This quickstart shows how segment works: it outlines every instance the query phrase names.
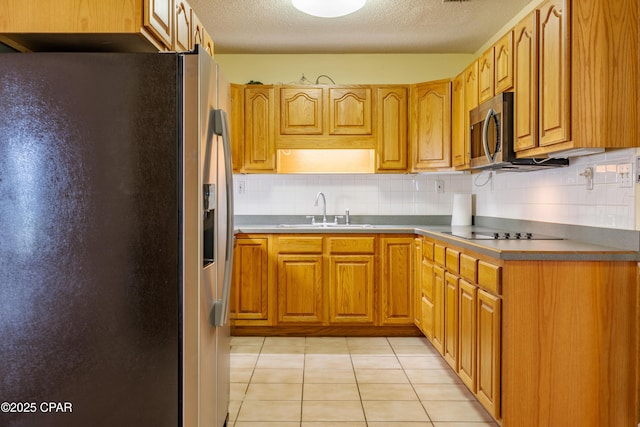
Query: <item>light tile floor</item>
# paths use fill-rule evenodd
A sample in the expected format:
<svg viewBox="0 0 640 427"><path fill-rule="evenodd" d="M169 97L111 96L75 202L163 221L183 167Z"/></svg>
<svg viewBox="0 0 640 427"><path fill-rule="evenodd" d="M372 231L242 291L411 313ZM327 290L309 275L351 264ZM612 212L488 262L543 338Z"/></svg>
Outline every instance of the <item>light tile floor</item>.
<svg viewBox="0 0 640 427"><path fill-rule="evenodd" d="M231 337L231 386L230 427L465 427L498 426L481 406L425 338L413 337L366 338L354 337Z"/></svg>

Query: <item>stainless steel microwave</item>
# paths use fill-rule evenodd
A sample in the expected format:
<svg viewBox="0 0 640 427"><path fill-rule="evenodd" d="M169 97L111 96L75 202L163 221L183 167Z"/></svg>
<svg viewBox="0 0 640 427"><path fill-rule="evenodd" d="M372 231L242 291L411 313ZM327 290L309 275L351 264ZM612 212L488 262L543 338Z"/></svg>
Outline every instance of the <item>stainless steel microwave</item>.
<svg viewBox="0 0 640 427"><path fill-rule="evenodd" d="M513 140L514 142L513 92L503 92L470 111L470 168L475 169L497 170L498 169L519 171L545 169L551 167L567 166L569 163L567 159L544 158L517 158L514 149Z"/></svg>

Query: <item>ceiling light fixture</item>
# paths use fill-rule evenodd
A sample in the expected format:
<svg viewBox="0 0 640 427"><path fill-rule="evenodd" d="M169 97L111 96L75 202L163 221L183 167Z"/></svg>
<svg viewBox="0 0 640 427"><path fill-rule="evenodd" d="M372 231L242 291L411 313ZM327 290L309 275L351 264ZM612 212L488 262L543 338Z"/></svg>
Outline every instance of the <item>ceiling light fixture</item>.
<svg viewBox="0 0 640 427"><path fill-rule="evenodd" d="M307 14L318 17L329 18L344 16L352 13L362 8L365 4L367 0L292 0L293 6L299 10Z"/></svg>

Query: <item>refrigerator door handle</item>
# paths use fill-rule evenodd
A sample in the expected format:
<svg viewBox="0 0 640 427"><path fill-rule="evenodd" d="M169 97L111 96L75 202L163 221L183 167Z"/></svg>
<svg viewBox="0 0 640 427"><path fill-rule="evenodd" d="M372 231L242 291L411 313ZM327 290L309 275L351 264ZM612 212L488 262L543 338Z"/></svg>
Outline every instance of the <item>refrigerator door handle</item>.
<svg viewBox="0 0 640 427"><path fill-rule="evenodd" d="M210 319L213 326L224 326L228 320L230 293L233 265L233 256L235 240L234 229L233 170L232 172L231 149L228 122L226 112L220 109L213 110L214 120L214 132L222 138L225 168L227 220L226 241L224 273L222 296L222 300L215 302L210 315Z"/></svg>

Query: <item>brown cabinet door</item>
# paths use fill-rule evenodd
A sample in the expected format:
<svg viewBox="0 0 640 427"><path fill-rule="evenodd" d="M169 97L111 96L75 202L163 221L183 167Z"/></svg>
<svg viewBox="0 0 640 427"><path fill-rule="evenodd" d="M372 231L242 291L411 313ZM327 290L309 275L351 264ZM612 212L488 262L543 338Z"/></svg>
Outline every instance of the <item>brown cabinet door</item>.
<svg viewBox="0 0 640 427"><path fill-rule="evenodd" d="M269 317L268 274L268 238L237 238L234 257L233 277L230 308L232 319L236 319L235 324L253 324L250 322L240 322L243 320L260 321L259 324L270 324Z"/></svg>
<svg viewBox="0 0 640 427"><path fill-rule="evenodd" d="M324 92L322 88L318 87L307 88L291 87L279 87L279 107L280 111L279 116L280 123L279 132L282 135L321 135L324 130Z"/></svg>
<svg viewBox="0 0 640 427"><path fill-rule="evenodd" d="M476 328L477 322L476 318L477 296L477 287L462 278L459 282L459 344L458 348L459 352L459 367L458 374L462 380L472 392L476 393Z"/></svg>
<svg viewBox="0 0 640 427"><path fill-rule="evenodd" d="M173 45L173 32L174 4L173 0L145 0L144 17L144 25L165 45L167 49L171 49Z"/></svg>
<svg viewBox="0 0 640 427"><path fill-rule="evenodd" d="M245 118L244 113L244 85L230 84L230 131L232 162L232 168L234 172L243 172L244 164L244 122Z"/></svg>
<svg viewBox="0 0 640 427"><path fill-rule="evenodd" d="M277 306L278 324L292 323L307 324L311 323L318 324L324 321L323 311L322 260L322 255L307 254L303 255L295 254L279 254L277 264L277 291L278 297Z"/></svg>
<svg viewBox="0 0 640 427"><path fill-rule="evenodd" d="M190 51L192 47L192 12L191 8L187 2L180 0L176 0L175 13L175 33L173 50L177 52L183 52Z"/></svg>
<svg viewBox="0 0 640 427"><path fill-rule="evenodd" d="M482 290L478 290L477 297L477 370L477 390L476 395L478 399L494 418L500 419L501 373L501 299Z"/></svg>
<svg viewBox="0 0 640 427"><path fill-rule="evenodd" d="M464 103L465 107L464 114L464 164L469 166L470 162L470 119L469 112L478 106L478 61L476 60L464 71Z"/></svg>
<svg viewBox="0 0 640 427"><path fill-rule="evenodd" d="M436 323L435 296L435 287L436 283L433 263L424 257L419 265L421 272L421 279L420 283L421 295L421 311L422 309L421 329L425 335L430 341L434 341Z"/></svg>
<svg viewBox="0 0 640 427"><path fill-rule="evenodd" d="M570 110L571 102L570 81L571 76L570 69L570 19L569 1L563 0L550 0L540 8L539 41L539 146L545 146L570 140Z"/></svg>
<svg viewBox="0 0 640 427"><path fill-rule="evenodd" d="M432 343L436 349L440 354L444 354L445 330L445 272L443 268L437 265L433 265L433 293L434 291L433 304L434 313L433 320L433 336Z"/></svg>
<svg viewBox="0 0 640 427"><path fill-rule="evenodd" d="M494 92L496 95L513 88L513 79L514 75L513 70L513 31L508 31L494 46L494 81L495 85Z"/></svg>
<svg viewBox="0 0 640 427"><path fill-rule="evenodd" d="M514 95L514 150L518 151L538 147L538 44L537 40L538 12L534 11L516 25L514 35L515 90Z"/></svg>
<svg viewBox="0 0 640 427"><path fill-rule="evenodd" d="M370 87L329 87L328 91L329 93L328 99L329 105L328 113L329 131L330 135L372 135L372 91Z"/></svg>
<svg viewBox="0 0 640 427"><path fill-rule="evenodd" d="M244 170L248 172L276 172L276 166L274 124L274 90L272 86L246 86L244 93L244 106L245 110L244 117Z"/></svg>
<svg viewBox="0 0 640 427"><path fill-rule="evenodd" d="M378 172L406 172L408 164L408 141L407 137L408 129L408 87L376 87L376 93L377 127L376 131L377 147L377 156L376 167Z"/></svg>
<svg viewBox="0 0 640 427"><path fill-rule="evenodd" d="M413 290L414 294L414 323L418 328L422 329L422 312L421 308L422 294L422 278L421 274L422 270L421 266L422 262L422 238L416 237L414 240L413 256L414 260L413 280L414 286Z"/></svg>
<svg viewBox="0 0 640 427"><path fill-rule="evenodd" d="M328 282L329 300L329 322L335 324L353 323L358 324L371 324L375 323L374 300L374 273L375 255L329 255L329 278Z"/></svg>
<svg viewBox="0 0 640 427"><path fill-rule="evenodd" d="M490 47L479 59L479 78L478 82L479 84L478 101L481 103L490 99L494 96L495 87L494 82L495 75L494 72L494 48Z"/></svg>
<svg viewBox="0 0 640 427"><path fill-rule="evenodd" d="M383 325L413 325L412 298L412 251L413 237L380 237L381 247L381 279L380 284L382 315L380 322Z"/></svg>
<svg viewBox="0 0 640 427"><path fill-rule="evenodd" d="M458 284L459 278L456 276L447 272L445 275L445 320L444 331L445 335L444 348L444 357L448 364L456 371L458 370L458 315L459 309L458 302Z"/></svg>
<svg viewBox="0 0 640 427"><path fill-rule="evenodd" d="M411 162L411 170L416 171L451 167L451 82L446 80L417 84L412 87L412 113L410 138Z"/></svg>
<svg viewBox="0 0 640 427"><path fill-rule="evenodd" d="M464 71L454 79L452 85L452 115L451 122L452 128L451 132L452 156L452 166L457 168L465 166L465 135L466 131L465 124L465 115L469 115L467 110L466 112L464 100L465 99L464 86Z"/></svg>

